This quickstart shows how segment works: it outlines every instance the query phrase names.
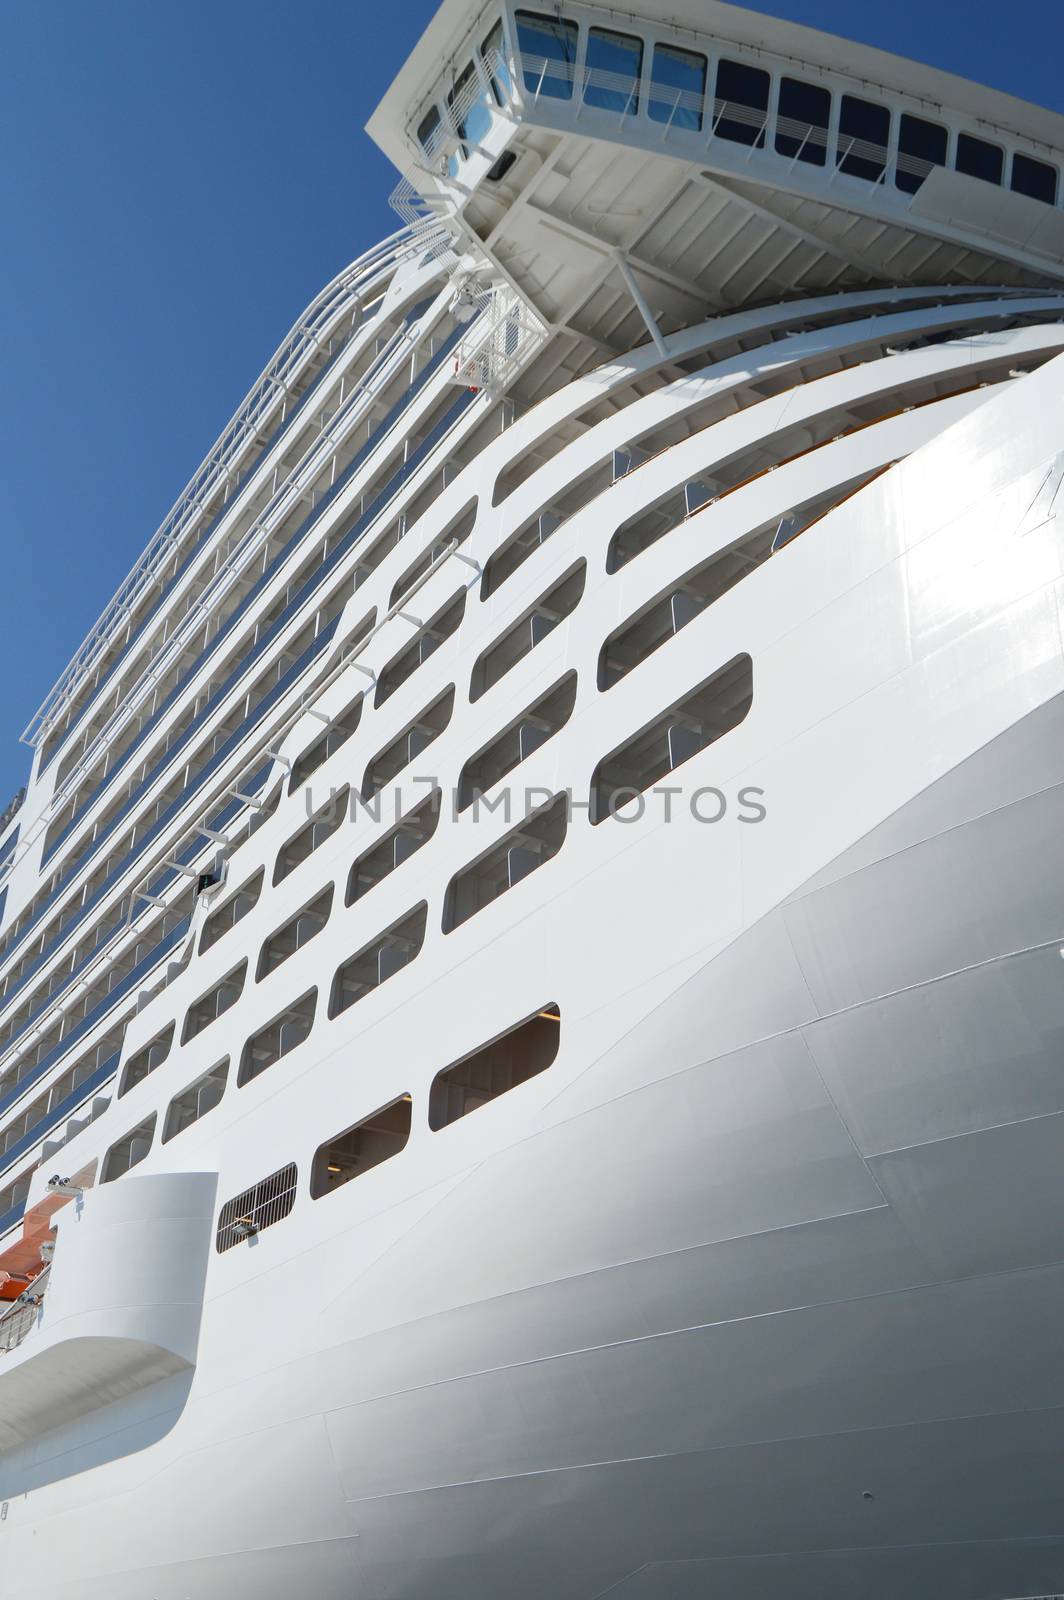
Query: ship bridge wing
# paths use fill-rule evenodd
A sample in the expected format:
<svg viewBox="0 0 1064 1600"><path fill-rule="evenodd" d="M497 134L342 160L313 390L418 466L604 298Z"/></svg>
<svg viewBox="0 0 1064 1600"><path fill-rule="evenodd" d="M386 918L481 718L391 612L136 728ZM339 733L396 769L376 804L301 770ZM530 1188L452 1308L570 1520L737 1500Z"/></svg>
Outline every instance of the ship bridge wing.
<svg viewBox="0 0 1064 1600"><path fill-rule="evenodd" d="M690 27L671 5L649 3L630 16L582 5L478 7L452 0L440 12L369 123L369 131L403 173L393 201L406 222L436 227L441 219L472 255L509 283L549 328L578 334L609 350L629 348L646 327L655 339L720 309L812 293L888 284L1055 286L1064 281L1064 118L925 67L722 4L691 7Z"/></svg>

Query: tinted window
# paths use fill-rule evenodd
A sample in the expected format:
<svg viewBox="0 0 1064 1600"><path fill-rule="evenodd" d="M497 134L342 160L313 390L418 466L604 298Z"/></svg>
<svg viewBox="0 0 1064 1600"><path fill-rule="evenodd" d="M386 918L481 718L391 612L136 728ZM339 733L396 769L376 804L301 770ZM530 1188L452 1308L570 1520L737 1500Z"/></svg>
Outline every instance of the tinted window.
<svg viewBox="0 0 1064 1600"><path fill-rule="evenodd" d="M656 44L653 55L652 79L648 111L650 119L683 129L700 130L703 124L703 108L707 76L707 59L703 55Z"/></svg>
<svg viewBox="0 0 1064 1600"><path fill-rule="evenodd" d="M826 161L827 132L831 109L831 95L826 89L784 76L780 85L776 143L776 149L782 154L813 164L824 165Z"/></svg>
<svg viewBox="0 0 1064 1600"><path fill-rule="evenodd" d="M843 96L840 112L837 165L845 173L874 182L881 179L885 170L887 150L890 141L891 119L889 110L884 106L849 95Z"/></svg>
<svg viewBox="0 0 1064 1600"><path fill-rule="evenodd" d="M716 117L714 132L720 137L760 148L764 146L764 131L768 110L770 78L766 71L723 59L718 64L716 84Z"/></svg>
<svg viewBox="0 0 1064 1600"><path fill-rule="evenodd" d="M587 105L626 114L634 114L638 109L639 82L642 66L642 41L637 37L593 27L588 35L584 100Z"/></svg>
<svg viewBox="0 0 1064 1600"><path fill-rule="evenodd" d="M1016 152L1013 158L1011 187L1016 192L1052 205L1056 203L1057 189L1057 172L1055 168Z"/></svg>
<svg viewBox="0 0 1064 1600"><path fill-rule="evenodd" d="M522 59L524 89L534 98L571 98L578 32L576 24L554 17L528 11L517 11L516 16L518 43Z"/></svg>
<svg viewBox="0 0 1064 1600"><path fill-rule="evenodd" d="M948 140L946 129L940 125L903 113L900 120L897 165L895 179L896 186L905 192L916 193L934 166L945 166Z"/></svg>
<svg viewBox="0 0 1064 1600"><path fill-rule="evenodd" d="M1000 147L963 133L958 138L956 161L957 171L1000 186L1003 180L1004 153Z"/></svg>
<svg viewBox="0 0 1064 1600"><path fill-rule="evenodd" d="M509 69L506 63L502 24L497 21L485 39L481 48L481 57L488 75L495 100L500 106L505 103L510 91L511 83Z"/></svg>

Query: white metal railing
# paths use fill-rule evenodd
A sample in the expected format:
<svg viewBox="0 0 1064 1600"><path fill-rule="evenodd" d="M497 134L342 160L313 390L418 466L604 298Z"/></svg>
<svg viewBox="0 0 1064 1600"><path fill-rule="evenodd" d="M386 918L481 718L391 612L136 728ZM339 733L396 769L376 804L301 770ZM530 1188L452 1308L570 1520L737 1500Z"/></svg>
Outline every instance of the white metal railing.
<svg viewBox="0 0 1064 1600"><path fill-rule="evenodd" d="M497 396L505 390L515 375L534 355L548 335L547 327L519 295L506 283L491 289L485 314L479 318L459 345L455 354L453 382Z"/></svg>
<svg viewBox="0 0 1064 1600"><path fill-rule="evenodd" d="M39 1319L40 1309L50 1274L50 1267L46 1265L28 1285L16 1301L12 1302L0 1315L0 1354L9 1353L20 1345Z"/></svg>
<svg viewBox="0 0 1064 1600"><path fill-rule="evenodd" d="M347 267L318 296L284 342L183 492L144 552L75 653L74 657L22 734L23 741L36 746L74 696L122 622L130 614L145 589L158 580L173 556L203 519L210 499L234 476L235 466L263 423L332 328L345 315L358 309L369 282L393 270L424 242L410 238L406 229L398 231Z"/></svg>

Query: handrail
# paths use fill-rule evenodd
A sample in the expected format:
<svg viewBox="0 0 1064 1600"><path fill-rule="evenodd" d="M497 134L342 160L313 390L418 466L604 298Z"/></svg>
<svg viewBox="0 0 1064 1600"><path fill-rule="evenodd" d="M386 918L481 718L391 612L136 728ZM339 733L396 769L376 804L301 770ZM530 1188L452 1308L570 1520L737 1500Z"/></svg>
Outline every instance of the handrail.
<svg viewBox="0 0 1064 1600"><path fill-rule="evenodd" d="M65 704L110 638L119 619L151 581L174 549L200 521L210 497L231 474L233 465L257 431L263 417L287 390L291 378L320 346L322 331L332 319L357 305L364 277L375 270L396 268L422 245L403 227L345 268L314 300L282 344L168 514L140 558L121 585L22 734L23 741L35 746L51 725L61 705Z"/></svg>
<svg viewBox="0 0 1064 1600"><path fill-rule="evenodd" d="M20 1345L38 1320L40 1307L50 1276L50 1265L46 1265L30 1282L19 1298L0 1314L0 1354L9 1353Z"/></svg>

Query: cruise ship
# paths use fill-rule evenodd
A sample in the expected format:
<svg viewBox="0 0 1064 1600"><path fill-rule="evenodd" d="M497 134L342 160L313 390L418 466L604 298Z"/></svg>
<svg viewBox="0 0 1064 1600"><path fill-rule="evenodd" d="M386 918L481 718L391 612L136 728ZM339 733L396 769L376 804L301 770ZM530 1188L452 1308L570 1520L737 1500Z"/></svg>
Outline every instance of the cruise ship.
<svg viewBox="0 0 1064 1600"><path fill-rule="evenodd" d="M30 774L0 828L0 1593L18 1600L806 1600L1015 1600L1064 1592L1064 117L928 67L715 0L640 0L639 9L444 0L367 125L395 169L398 230L330 282L294 327L26 728Z"/></svg>

